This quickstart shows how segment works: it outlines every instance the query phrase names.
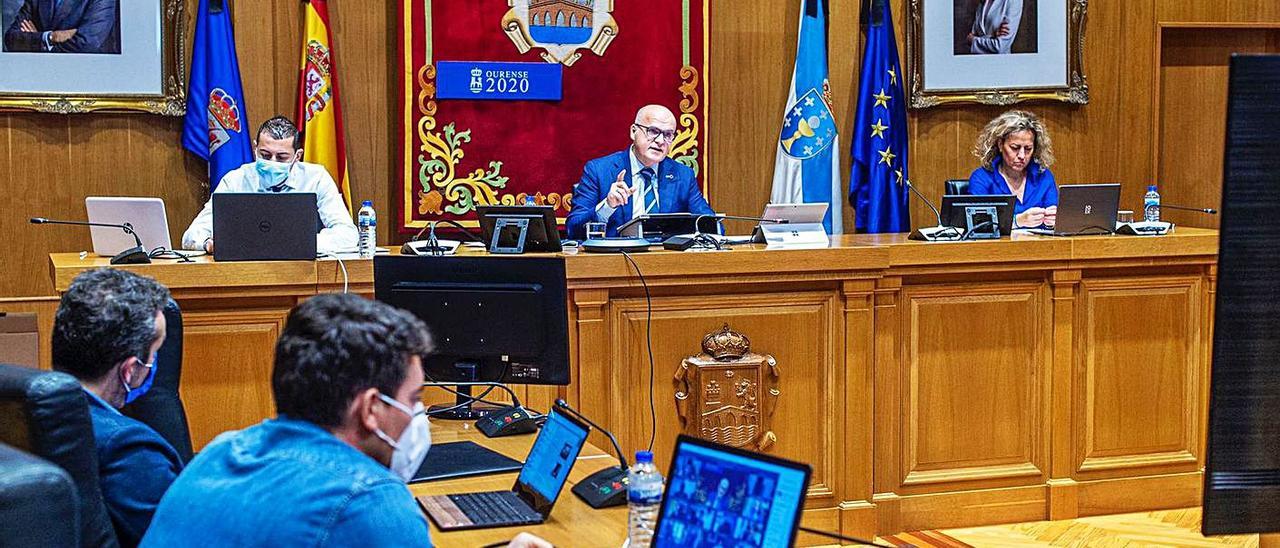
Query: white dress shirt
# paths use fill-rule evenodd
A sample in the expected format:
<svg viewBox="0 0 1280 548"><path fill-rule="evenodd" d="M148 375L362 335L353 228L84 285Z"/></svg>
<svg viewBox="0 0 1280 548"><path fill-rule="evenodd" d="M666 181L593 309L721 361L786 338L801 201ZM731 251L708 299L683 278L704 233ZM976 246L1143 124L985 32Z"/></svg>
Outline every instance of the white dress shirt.
<svg viewBox="0 0 1280 548"><path fill-rule="evenodd" d="M323 228L317 235L317 253L332 253L357 249L358 231L333 179L322 165L296 161L284 183L288 192L316 193L317 208ZM261 186L255 163L251 162L227 173L215 189L214 193L237 193L270 192ZM213 236L213 209L211 197L184 233L182 243L184 250L204 250L205 242Z"/></svg>
<svg viewBox="0 0 1280 548"><path fill-rule="evenodd" d="M632 219L644 215L645 207L643 200L643 178L639 171L645 167L634 154L634 147L628 147L628 155L629 159L633 193L628 200L632 209ZM599 203L596 208L596 219L600 222L607 222L617 209L609 206L607 198ZM653 184L657 184L656 163L653 169Z"/></svg>

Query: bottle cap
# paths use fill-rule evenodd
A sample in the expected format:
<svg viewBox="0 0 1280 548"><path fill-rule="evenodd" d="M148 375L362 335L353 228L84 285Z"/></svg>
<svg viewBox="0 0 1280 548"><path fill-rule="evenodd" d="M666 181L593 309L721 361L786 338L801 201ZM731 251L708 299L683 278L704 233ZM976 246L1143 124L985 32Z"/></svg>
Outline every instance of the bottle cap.
<svg viewBox="0 0 1280 548"><path fill-rule="evenodd" d="M1157 189L1157 185L1153 184L1152 184L1148 186L1148 191L1154 191Z"/></svg>
<svg viewBox="0 0 1280 548"><path fill-rule="evenodd" d="M637 463L652 463L653 459L653 455L651 451L644 450L640 450L636 452L635 460L636 458Z"/></svg>
<svg viewBox="0 0 1280 548"><path fill-rule="evenodd" d="M362 202L362 206L372 206L372 204L371 200L365 200Z"/></svg>

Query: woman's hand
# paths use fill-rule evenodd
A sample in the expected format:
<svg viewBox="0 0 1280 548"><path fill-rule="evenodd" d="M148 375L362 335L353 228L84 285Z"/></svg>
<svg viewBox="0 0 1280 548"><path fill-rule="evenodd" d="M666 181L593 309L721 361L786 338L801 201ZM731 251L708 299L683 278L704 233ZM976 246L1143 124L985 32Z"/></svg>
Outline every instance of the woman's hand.
<svg viewBox="0 0 1280 548"><path fill-rule="evenodd" d="M1047 209L1038 207L1032 207L1017 215L1015 219L1018 227L1025 228L1035 228L1045 224ZM1056 206L1054 210L1056 216Z"/></svg>
<svg viewBox="0 0 1280 548"><path fill-rule="evenodd" d="M1047 227L1052 228L1056 225L1056 221L1057 205L1051 206L1045 209L1045 214L1043 222Z"/></svg>

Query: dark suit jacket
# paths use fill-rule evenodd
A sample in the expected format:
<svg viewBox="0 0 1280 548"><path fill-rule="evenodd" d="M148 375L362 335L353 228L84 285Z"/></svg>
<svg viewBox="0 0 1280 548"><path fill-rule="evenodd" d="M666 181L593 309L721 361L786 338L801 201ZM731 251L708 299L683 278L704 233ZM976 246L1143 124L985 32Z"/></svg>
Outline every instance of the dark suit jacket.
<svg viewBox="0 0 1280 548"><path fill-rule="evenodd" d="M628 148L618 152L587 162L580 180L574 188L573 207L566 221L568 237L574 239L585 239L586 223L596 220L596 208L607 195L619 172L625 170L625 181L632 181ZM659 200L658 213L674 213L713 214L714 212L702 195L693 170L667 157L658 166L657 173ZM607 223L607 236L617 236L618 227L632 219L632 206L629 202L615 210Z"/></svg>
<svg viewBox="0 0 1280 548"><path fill-rule="evenodd" d="M183 467L180 457L170 444L149 427L114 410L92 395L86 394L92 421L103 497L121 546L126 547L137 546L150 523L160 499Z"/></svg>
<svg viewBox="0 0 1280 548"><path fill-rule="evenodd" d="M41 34L46 31L77 29L76 35L67 41L53 45L53 52L82 53L120 53L119 18L118 0L61 0L55 10L55 0L25 0L4 36L5 52L45 52ZM31 20L38 32L22 32L19 25L25 20Z"/></svg>

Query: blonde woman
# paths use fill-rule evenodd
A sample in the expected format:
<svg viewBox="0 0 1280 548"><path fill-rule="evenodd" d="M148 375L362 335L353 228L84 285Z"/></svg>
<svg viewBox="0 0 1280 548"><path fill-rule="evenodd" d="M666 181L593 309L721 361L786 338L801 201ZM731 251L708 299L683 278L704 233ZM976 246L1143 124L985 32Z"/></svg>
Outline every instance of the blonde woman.
<svg viewBox="0 0 1280 548"><path fill-rule="evenodd" d="M970 194L1013 194L1016 198L1014 228L1053 227L1056 222L1058 192L1054 176L1048 168L1054 161L1051 140L1041 120L1029 111L1011 110L1000 115L988 123L979 136L973 153L981 160L981 166L970 175Z"/></svg>

